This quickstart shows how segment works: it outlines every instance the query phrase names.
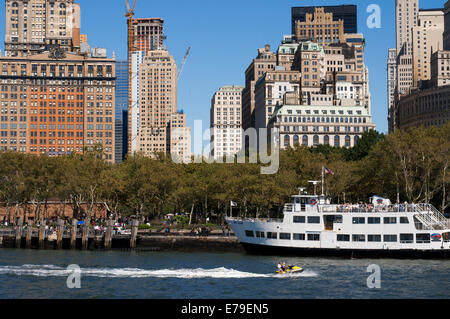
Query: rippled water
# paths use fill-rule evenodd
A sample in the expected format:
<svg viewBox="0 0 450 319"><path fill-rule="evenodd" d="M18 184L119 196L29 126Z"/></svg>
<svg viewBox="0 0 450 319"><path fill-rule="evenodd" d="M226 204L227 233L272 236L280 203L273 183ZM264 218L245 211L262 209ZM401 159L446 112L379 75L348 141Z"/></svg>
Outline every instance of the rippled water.
<svg viewBox="0 0 450 319"><path fill-rule="evenodd" d="M358 259L284 258L287 263L300 265L306 269L303 273L284 276L275 274L273 269L282 257L253 256L242 254L182 253L178 252L168 253L153 252L142 253L111 251L107 252L16 250L2 249L0 253L0 298L137 298L226 299L335 298L450 298L450 260L416 260ZM371 289L367 288L367 267L373 264L379 265L381 269L381 289ZM71 289L67 288L67 277L73 273L66 268L74 263L81 268L81 289Z"/></svg>

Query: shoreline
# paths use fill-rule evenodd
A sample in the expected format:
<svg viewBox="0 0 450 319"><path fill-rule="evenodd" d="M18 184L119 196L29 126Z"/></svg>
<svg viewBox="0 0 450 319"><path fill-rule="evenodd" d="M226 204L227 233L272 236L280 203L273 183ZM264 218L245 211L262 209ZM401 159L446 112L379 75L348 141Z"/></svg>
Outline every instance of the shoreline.
<svg viewBox="0 0 450 319"><path fill-rule="evenodd" d="M102 236L90 237L85 248L90 251L103 250L146 251L157 251L161 252L168 251L175 251L192 252L196 251L203 252L245 252L243 247L234 235L227 236L215 234L211 234L207 236L192 235L184 232L176 232L168 234L162 233L140 233L136 236L136 245L132 249L130 246L130 236L117 235L112 237L110 248L105 247L104 239ZM40 246L38 237L33 237L27 246L27 237L22 236L19 243L14 235L4 235L0 237L0 248L9 249L22 249L27 248L31 249L52 250L83 250L82 239L78 237L75 242L75 246L71 246L70 238L62 238L62 245L58 247L57 241L46 238Z"/></svg>

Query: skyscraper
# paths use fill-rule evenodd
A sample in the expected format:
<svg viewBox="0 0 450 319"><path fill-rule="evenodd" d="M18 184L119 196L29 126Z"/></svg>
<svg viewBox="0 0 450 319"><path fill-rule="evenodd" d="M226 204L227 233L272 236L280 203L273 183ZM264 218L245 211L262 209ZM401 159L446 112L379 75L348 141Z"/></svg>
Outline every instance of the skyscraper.
<svg viewBox="0 0 450 319"><path fill-rule="evenodd" d="M413 85L413 39L412 32L414 27L417 27L418 23L419 5L417 0L396 0L396 35L397 63L398 67L397 78L397 90L399 94L405 94Z"/></svg>
<svg viewBox="0 0 450 319"><path fill-rule="evenodd" d="M441 50L443 50L444 15L443 9L429 9L425 10L419 9L419 21L417 26L413 28L412 33L413 55L413 86L418 87L420 81L431 80L431 57L434 52Z"/></svg>
<svg viewBox="0 0 450 319"><path fill-rule="evenodd" d="M115 102L116 100L115 109L116 133L115 145L116 155L116 163L122 162L128 150L128 95L129 91L128 82L129 73L128 66L128 61L116 61L116 93ZM124 145L124 139L126 142Z"/></svg>
<svg viewBox="0 0 450 319"><path fill-rule="evenodd" d="M115 58L107 58L106 49L97 48L91 55L88 51L80 52L80 6L71 0L6 0L6 28L5 39L6 57L0 57L1 107L1 139L0 150L15 151L37 155L44 154L55 156L74 153L80 154L99 145L103 148L104 157L109 162L113 163L115 159L115 129L114 116L115 94Z"/></svg>
<svg viewBox="0 0 450 319"><path fill-rule="evenodd" d="M395 126L394 120L395 116L393 113L395 109L396 98L395 93L396 95L397 71L397 48L392 48L388 50L387 73L387 79L388 101L388 121L389 131L393 130Z"/></svg>
<svg viewBox="0 0 450 319"><path fill-rule="evenodd" d="M210 115L211 135L211 156L217 159L221 158L224 156L234 156L242 149L242 125L241 121L242 101L242 91L245 87L232 85L234 86L224 86L217 91L212 98L211 103Z"/></svg>
<svg viewBox="0 0 450 319"><path fill-rule="evenodd" d="M159 18L139 18L137 19L130 17L127 22L128 26L128 52L129 74L129 113L128 140L129 138L128 148L131 152L136 147L135 144L136 132L132 132L133 128L136 129L137 114L134 113L138 110L137 104L137 98L133 101L133 94L137 94L133 90L133 80L137 73L133 73L133 53L140 52L141 59L149 51L161 49L163 48L165 38L164 33L164 20ZM135 70L142 61L135 62ZM136 90L136 86L134 86L134 90ZM133 119L135 123L133 126Z"/></svg>

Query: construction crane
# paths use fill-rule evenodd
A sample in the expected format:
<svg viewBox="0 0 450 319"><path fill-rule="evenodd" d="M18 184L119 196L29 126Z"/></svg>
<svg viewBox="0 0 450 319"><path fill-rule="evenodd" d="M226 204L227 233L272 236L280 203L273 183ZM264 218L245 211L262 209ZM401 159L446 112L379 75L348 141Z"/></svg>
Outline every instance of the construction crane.
<svg viewBox="0 0 450 319"><path fill-rule="evenodd" d="M184 66L186 62L190 52L191 46L189 46L181 64L180 69L178 73L177 80L178 81L180 77L183 70Z"/></svg>
<svg viewBox="0 0 450 319"><path fill-rule="evenodd" d="M134 0L134 2L131 8L130 7L129 2L128 4L128 0L124 0L126 1L127 11L125 15L125 17L130 18L132 18L134 16L134 12L136 5L137 0Z"/></svg>

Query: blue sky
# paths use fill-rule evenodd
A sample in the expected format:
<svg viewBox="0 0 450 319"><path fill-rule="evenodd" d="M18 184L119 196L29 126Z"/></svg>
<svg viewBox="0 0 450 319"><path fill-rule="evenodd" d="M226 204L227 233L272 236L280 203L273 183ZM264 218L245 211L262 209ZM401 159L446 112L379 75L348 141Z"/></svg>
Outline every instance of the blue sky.
<svg viewBox="0 0 450 319"><path fill-rule="evenodd" d="M193 127L194 120L203 120L204 129L209 127L209 113L211 97L218 88L224 85L243 85L245 69L256 55L258 49L268 43L275 50L285 34L291 34L291 7L296 6L358 4L358 31L364 34L366 41L366 63L369 69L373 119L379 131L387 132L386 58L388 48L395 47L395 0L348 1L344 2L327 0L304 1L282 0L230 0L226 1L210 0L166 0L162 1L138 0L135 17L162 17L165 21L166 44L169 51L180 65L188 45L192 48L179 83L178 98L178 108L187 114L188 124ZM107 47L109 56L115 51L117 59L127 59L127 28L125 14L125 0L77 0L81 4L82 24L82 33L87 33L90 47ZM365 11L370 4L378 4L381 8L381 29L369 29L366 25L366 21L370 14ZM420 0L420 8L439 8L444 6L445 0ZM1 47L4 50L4 23L0 23ZM4 20L4 1L0 1L0 9Z"/></svg>

